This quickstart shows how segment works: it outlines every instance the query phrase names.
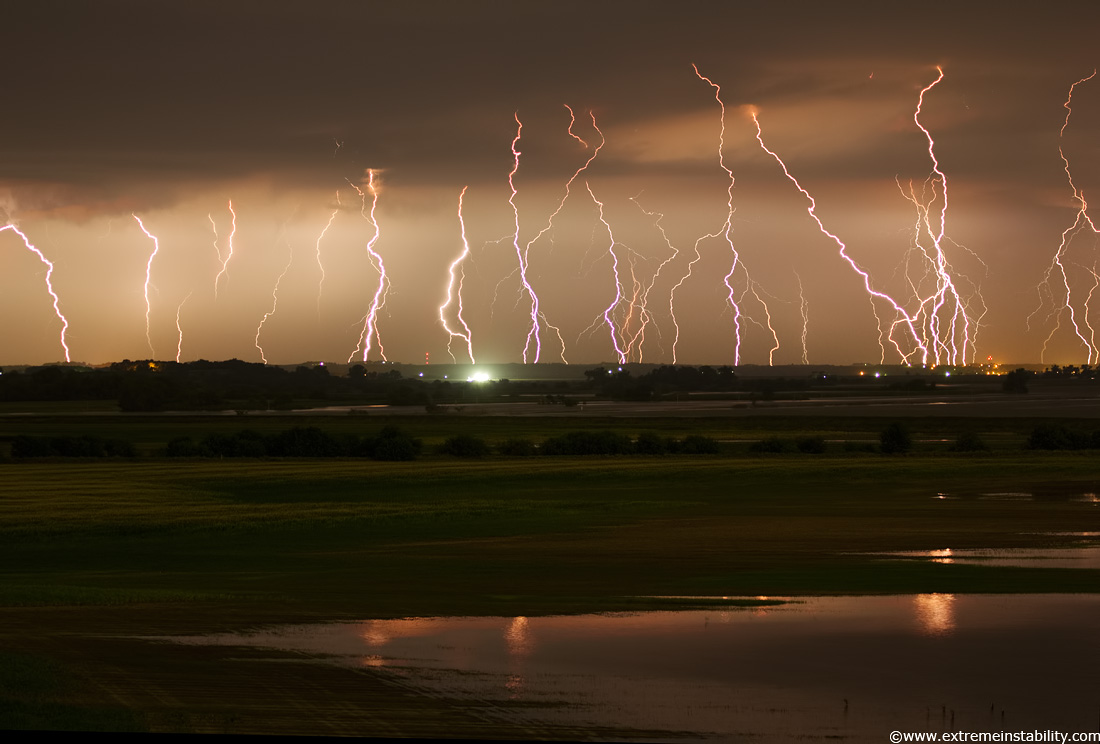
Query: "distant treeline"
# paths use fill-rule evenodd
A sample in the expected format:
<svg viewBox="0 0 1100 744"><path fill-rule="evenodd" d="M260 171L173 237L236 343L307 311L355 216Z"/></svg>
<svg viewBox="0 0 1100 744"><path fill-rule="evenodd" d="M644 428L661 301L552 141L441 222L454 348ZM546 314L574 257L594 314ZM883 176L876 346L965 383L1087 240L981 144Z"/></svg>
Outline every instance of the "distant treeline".
<svg viewBox="0 0 1100 744"><path fill-rule="evenodd" d="M0 401L47 401L114 400L123 412L151 412L173 410L219 411L229 409L266 410L288 410L303 402L332 401L366 404L415 405L459 404L508 393L509 382L483 383L475 389L467 382L408 380L396 370L369 370L363 365L353 365L346 376L331 375L325 366L300 366L292 371L283 368L234 360L219 362L198 361L186 363L126 360L103 368L48 366L0 375Z"/></svg>
<svg viewBox="0 0 1100 744"><path fill-rule="evenodd" d="M638 375L622 367L588 369L576 380L536 380L475 382L405 378L397 369L373 368L360 364L349 367L347 375L333 375L322 365L300 366L293 370L237 360L211 362L203 360L186 363L126 360L101 368L53 365L0 374L0 401L114 401L125 412L252 410L284 410L318 403L420 405L439 413L446 407L470 403L541 399L544 403L570 405L589 397L631 401L663 400L686 394L705 394L767 400L781 394L803 392L842 384L910 393L935 390L935 375L919 373L879 380L871 377L840 378L818 372L800 377L738 377L732 367L664 365ZM1005 391L1026 392L1029 372L1020 369L1001 378ZM1060 374L1083 374L1076 368L1054 369Z"/></svg>
<svg viewBox="0 0 1100 744"><path fill-rule="evenodd" d="M332 435L319 428L298 426L269 436L252 430L243 430L233 434L211 434L197 441L189 436L170 440L162 454L174 458L366 458L389 461L414 460L424 451L423 441L394 426L386 426L375 436ZM557 456L619 455L713 454L719 451L718 442L707 437L692 434L680 439L645 432L634 439L614 431L571 431L538 444L528 439L508 439L493 447L482 438L469 435L456 435L445 440L437 449L438 454L460 457L480 457L496 454L513 457L542 455ZM91 437L43 437L19 436L12 440L12 456L16 458L61 457L134 457L137 449L129 442Z"/></svg>
<svg viewBox="0 0 1100 744"><path fill-rule="evenodd" d="M233 360L219 362L199 361L182 363L147 360L126 360L101 368L52 365L0 374L0 401L44 401L115 400L123 412L151 412L171 410L286 410L306 401L338 401L350 404L421 405L434 408L477 402L503 401L522 396L541 397L544 403L571 405L578 400L568 394L627 400L650 400L670 392L736 391L739 382L731 367L708 367L664 366L634 378L630 371L593 368L576 380L472 382L405 378L396 369L378 370L359 364L349 367L347 375L337 376L321 365L300 366L292 371L279 367ZM790 387L788 382L774 380L754 383L769 389Z"/></svg>

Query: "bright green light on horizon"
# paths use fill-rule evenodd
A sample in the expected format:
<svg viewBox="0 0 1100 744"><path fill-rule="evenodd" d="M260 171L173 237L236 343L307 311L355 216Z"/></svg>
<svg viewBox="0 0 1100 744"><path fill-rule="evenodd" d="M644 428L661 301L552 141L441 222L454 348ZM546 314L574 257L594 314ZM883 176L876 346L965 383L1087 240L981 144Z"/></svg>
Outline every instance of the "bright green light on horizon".
<svg viewBox="0 0 1100 744"><path fill-rule="evenodd" d="M488 382L490 378L489 373L482 371L478 371L471 376L466 380L469 382Z"/></svg>

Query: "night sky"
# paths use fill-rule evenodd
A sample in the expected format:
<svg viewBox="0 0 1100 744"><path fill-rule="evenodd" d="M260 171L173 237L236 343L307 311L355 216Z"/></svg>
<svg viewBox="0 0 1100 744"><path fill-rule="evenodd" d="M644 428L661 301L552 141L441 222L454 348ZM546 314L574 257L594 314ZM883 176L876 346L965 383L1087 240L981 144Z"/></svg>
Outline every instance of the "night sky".
<svg viewBox="0 0 1100 744"><path fill-rule="evenodd" d="M1100 188L1100 76L1077 85L1066 124L1069 87L1095 70L1100 10L1095 3L547 2L106 2L13 2L3 10L4 104L0 125L0 224L16 225L50 262L71 361L98 363L128 358L362 361L364 321L377 306L369 360L449 362L448 334L440 320L451 265L464 251L457 209L461 192L469 256L455 267L470 339L452 338L454 359L505 362L538 361L722 364L896 362L1098 362L1100 299L1096 233L1079 219L1080 206L1066 173L1085 201ZM1 364L63 362L62 327L46 288L47 266L11 228L0 233ZM850 264L807 212L809 202L757 142L754 111L766 142L815 200L822 226L845 243ZM569 199L543 235L569 181L601 142L592 115L607 144L572 183ZM919 118L934 139L939 175L914 115L920 93L935 80ZM452 330L465 335L454 300L443 312ZM540 302L536 335L523 274ZM384 263L389 289L380 308L378 261ZM947 180L946 224L939 240L943 175Z"/></svg>

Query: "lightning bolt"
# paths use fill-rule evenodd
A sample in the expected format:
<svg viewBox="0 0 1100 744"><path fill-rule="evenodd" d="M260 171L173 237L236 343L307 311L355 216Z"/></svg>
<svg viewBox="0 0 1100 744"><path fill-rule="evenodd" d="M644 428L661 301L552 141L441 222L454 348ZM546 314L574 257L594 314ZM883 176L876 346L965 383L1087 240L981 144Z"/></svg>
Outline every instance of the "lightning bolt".
<svg viewBox="0 0 1100 744"><path fill-rule="evenodd" d="M349 362L355 357L361 346L363 350L363 362L368 361L372 337L377 341L379 354L384 361L386 357L377 326L377 313L385 304L389 283L382 256L373 249L380 236L380 229L375 214L378 198L378 190L375 184L375 170L368 169L368 180L367 187L372 197L369 218L366 217L366 197L364 192L356 186L352 184L363 200L363 216L370 221L374 228L374 233L366 245L367 251L379 273L378 285L367 313L364 318L362 331L356 348L349 357Z"/></svg>
<svg viewBox="0 0 1100 744"><path fill-rule="evenodd" d="M563 208L571 193L571 188L576 179L587 169L596 158L607 141L598 125L593 111L588 111L592 126L600 138L600 142L592 151L590 156L573 174L565 184L562 196L557 206L549 216L546 225L525 246L521 263L524 272L529 265L529 257L532 246L548 232L552 230L554 221ZM575 139L586 149L590 148L590 144L572 130L577 121L573 109L567 104L562 105L569 112L570 120L567 130L568 135ZM539 316L549 329L554 330L562 347L561 358L563 362L567 364L565 344L559 328L549 323L546 318L544 313L538 312ZM537 297L533 300L537 307ZM535 361L539 361L537 351ZM515 194L513 185L513 198ZM538 339L536 334L536 344Z"/></svg>
<svg viewBox="0 0 1100 744"><path fill-rule="evenodd" d="M193 293L191 291L177 307L176 320L176 324L178 335L177 355L175 360L178 364L181 360L183 335L181 324L181 315L182 309Z"/></svg>
<svg viewBox="0 0 1100 744"><path fill-rule="evenodd" d="M236 214L233 208L231 199L228 202L228 209L231 215L231 230L227 239L228 247L227 254L223 260L221 269L215 279L215 297L217 299L219 283L222 276L227 274L227 267L234 254L234 248L233 241L237 227L236 224ZM221 256L221 252L219 248L219 259ZM210 222L214 223L212 217Z"/></svg>
<svg viewBox="0 0 1100 744"><path fill-rule="evenodd" d="M1056 272L1061 281L1060 289L1064 291L1064 301L1049 314L1055 317L1055 325L1043 343L1040 359L1044 361L1049 343L1061 327L1061 318L1064 312L1068 311L1075 334L1086 347L1090 365L1096 359L1100 360L1100 350L1093 341L1085 339L1078 324L1072 298L1069 278L1062 260L1073 237L1086 229L1091 229L1094 234L1100 232L1087 213L1088 205L1082 193L1074 183L1069 161L1064 152L1062 141L1072 113L1071 103L1074 91L1077 86L1095 77L1098 71L1094 70L1092 74L1075 82L1070 86L1066 101L1063 105L1067 112L1059 134L1059 152L1074 200L1079 205L1073 223L1062 232L1062 238L1051 262L1037 288L1040 298L1040 305L1026 318L1029 330L1031 318L1045 306L1044 290L1054 304L1054 291L1051 286L1051 278ZM1086 324L1092 291L1084 304L1084 316Z"/></svg>
<svg viewBox="0 0 1100 744"><path fill-rule="evenodd" d="M585 181L585 186L592 199L598 207L599 220L604 226L608 234L609 241L608 252L612 260L612 271L616 289L615 298L602 313L602 317L608 328L612 344L620 364L626 363L626 356L617 334L621 334L613 318L614 313L623 299L624 290L619 269L619 260L615 250L616 242L610 225L604 217L604 205L594 194L589 184ZM596 320L589 329L595 328Z"/></svg>
<svg viewBox="0 0 1100 744"><path fill-rule="evenodd" d="M37 256L47 268L45 279L46 288L51 297L55 314L62 321L62 328L60 334L60 343L64 352L66 363L71 361L69 348L66 342L66 334L69 324L67 319L61 311L59 298L52 285L52 274L54 270L54 264L46 258L42 252L30 242L29 238L14 224L9 223L0 228L0 232L10 230L21 238L26 248Z"/></svg>
<svg viewBox="0 0 1100 744"><path fill-rule="evenodd" d="M926 137L929 157L933 164L933 171L928 180L932 196L928 202L911 199L917 207L919 221L923 223L924 232L932 239L931 259L936 279L936 291L921 301L922 310L927 316L926 326L937 364L943 361L952 364L967 364L967 347L972 348L971 361L976 353L972 331L976 334L977 325L968 310L970 302L963 298L952 277L952 270L944 250L948 204L948 180L935 154L933 137L919 119L925 95L944 79L944 71L937 65L938 78L921 90L913 119L916 125ZM930 206L935 202L937 180L941 187L942 195L937 226L933 225Z"/></svg>
<svg viewBox="0 0 1100 744"><path fill-rule="evenodd" d="M464 196L469 186L464 186L459 196L457 213L463 249L459 256L449 265L448 273L449 279L446 289L446 300L439 308L439 318L444 329L448 334L448 352L454 362L455 357L452 351L452 343L456 337L465 341L471 365L476 363L473 354L470 328L463 318L462 289L464 273L460 266L470 254L470 249L466 234L464 218L462 213ZM446 320L446 310L453 301L457 304L457 321L462 327L463 331L453 331ZM460 272L456 286L456 269Z"/></svg>
<svg viewBox="0 0 1100 744"><path fill-rule="evenodd" d="M767 319L767 326L776 344L769 353L769 364L773 363L774 352L779 348L778 338L771 324L770 311L766 304L753 287L754 283L732 240L732 223L734 211L733 203L734 175L724 162L725 109L724 103L721 98L721 88L709 78L701 74L696 65L691 64L698 78L714 88L715 99L720 108L720 124L718 148L719 165L727 175L729 182L727 189L727 213L725 222L717 232L702 236L700 240L723 237L732 255L731 269L722 281L727 290L727 301L734 313L734 365L740 364L740 351L742 340L741 328L742 312L735 295L736 291L731 283L740 265L746 277L746 285L763 308ZM698 240L695 250L698 256Z"/></svg>
<svg viewBox="0 0 1100 744"><path fill-rule="evenodd" d="M808 304L803 289L803 285L799 274L795 272L799 287L800 308L802 320L802 330L801 334L802 352L802 365L809 365L807 344L809 320L808 309Z"/></svg>
<svg viewBox="0 0 1100 744"><path fill-rule="evenodd" d="M264 314L257 327L254 339L254 344L260 354L262 362L268 364L263 348L260 344L260 337L263 327L266 322L275 312L277 308L279 289L282 281L287 274L293 262L293 247L287 240L288 252L287 263L275 282L272 293L272 302L271 309ZM280 232L285 233L285 222Z"/></svg>
<svg viewBox="0 0 1100 744"><path fill-rule="evenodd" d="M679 257L680 251L673 244L662 224L665 214L645 209L638 201L641 193L630 199L647 217L653 218L653 226L660 234L663 242L671 254L659 264L648 285L644 285L638 302L641 322L638 330L632 338L628 348L633 348L636 343L638 352L637 359L640 363L644 357L643 349L646 328L651 322L657 325L649 309L649 295L663 271ZM670 290L669 301L669 316L675 332L672 354L674 365L676 361L676 342L679 338L680 327L676 318L674 303L674 293L690 274L695 262L702 258L698 250L699 240L695 242L695 258L689 263L686 271ZM660 327L656 328L660 336Z"/></svg>
<svg viewBox="0 0 1100 744"><path fill-rule="evenodd" d="M336 217L341 208L339 193L337 189L335 196L337 206L333 210L325 226L320 233L315 244L315 254L316 260L320 273L320 278L318 284L317 303L318 319L320 319L320 309L323 286L326 276L324 266L321 257L321 243Z"/></svg>
<svg viewBox="0 0 1100 744"><path fill-rule="evenodd" d="M213 246L217 254L217 259L219 263L223 262L221 249L218 244L219 238L215 221L211 213L208 213L208 217L214 237ZM217 289L217 282L215 282L215 293Z"/></svg>
<svg viewBox="0 0 1100 744"><path fill-rule="evenodd" d="M649 293L655 285L663 270L679 256L679 250L673 245L662 224L665 215L659 212L646 210L638 201L639 194L630 199L647 217L653 218L653 226L659 232L664 243L671 253L658 267L648 285L644 289L640 302L642 313L642 323L635 337L631 339L631 347L637 342L639 362L643 357L643 346L645 342L645 330L652 317L648 310ZM679 328L670 296L669 313L678 338Z"/></svg>
<svg viewBox="0 0 1100 744"><path fill-rule="evenodd" d="M513 115L517 125L516 135L511 144L511 151L513 155L513 167L508 176L508 181L511 192L509 202L514 214L513 246L517 257L520 280L523 287L521 294L525 291L530 299L530 312L531 326L526 338L522 358L526 365L533 342L534 352L533 363L538 363L541 353L541 342L539 334L539 298L528 280L527 273L528 265L526 252L521 248L519 240L520 232L519 212L515 200L518 193L514 183L514 175L518 172L521 152L515 148L522 137L522 125L517 112Z"/></svg>
<svg viewBox="0 0 1100 744"><path fill-rule="evenodd" d="M872 307L874 311L873 297L889 304L894 310L896 319L890 330L888 337L904 361L908 364L915 351L905 352L894 337L894 331L899 323L905 325L908 329L914 345L921 353L923 362L928 360L928 350L915 326L915 318L911 317L891 296L874 288L868 273L859 266L857 262L848 255L847 247L839 237L827 230L816 212L816 201L790 172L782 159L764 143L757 110L753 109L750 113L757 130L756 138L762 149L778 163L786 176L809 202L807 212L823 234L836 244L840 256L861 278L867 293L872 300ZM880 337L879 343L885 357L885 349L882 339L882 322L879 318ZM876 320L879 317L875 310Z"/></svg>
<svg viewBox="0 0 1100 744"><path fill-rule="evenodd" d="M142 221L137 215L132 213L132 215L145 235L154 242L154 247L147 262L144 289L144 295L146 307L145 320L146 318L146 335L147 341L151 354L155 358L156 354L151 339L150 321L151 309L151 304L149 294L149 290L151 282L151 269L153 261L159 250L159 240L147 230Z"/></svg>

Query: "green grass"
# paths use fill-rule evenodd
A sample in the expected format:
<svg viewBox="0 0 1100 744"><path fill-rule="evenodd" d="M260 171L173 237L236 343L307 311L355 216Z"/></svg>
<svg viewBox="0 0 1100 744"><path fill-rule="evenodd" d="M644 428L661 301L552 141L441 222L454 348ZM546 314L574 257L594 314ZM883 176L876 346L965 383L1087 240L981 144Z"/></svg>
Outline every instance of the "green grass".
<svg viewBox="0 0 1100 744"><path fill-rule="evenodd" d="M938 491L961 495L1060 487L1084 492L1096 489L1097 470L1088 454L1031 453L1009 457L786 455L754 459L720 457L491 459L474 462L440 459L408 463L339 460L26 463L0 464L0 563L4 568L0 604L230 603L264 612L264 605L346 613L482 613L502 611L490 597L520 594L549 609L560 595L571 608L581 596L603 610L623 596L649 594L738 594L813 593L1004 590L1035 591L1100 589L1093 572L1014 571L996 568L885 563L858 553L921 549L1020 546L1052 541L1036 533L1100 529L1100 509L1072 500L1003 502L968 498L936 501ZM348 585L365 592L348 597ZM431 592L408 592L416 584Z"/></svg>

